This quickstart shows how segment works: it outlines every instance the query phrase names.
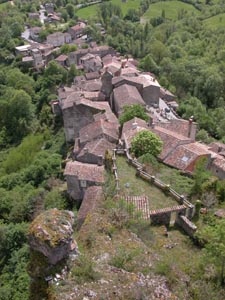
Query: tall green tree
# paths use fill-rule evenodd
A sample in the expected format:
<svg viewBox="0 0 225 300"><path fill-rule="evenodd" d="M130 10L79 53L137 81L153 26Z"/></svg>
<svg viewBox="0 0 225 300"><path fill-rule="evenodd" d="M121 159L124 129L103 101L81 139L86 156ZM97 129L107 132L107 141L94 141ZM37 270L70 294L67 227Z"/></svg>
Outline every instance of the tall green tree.
<svg viewBox="0 0 225 300"><path fill-rule="evenodd" d="M147 130L143 130L136 134L136 136L132 139L131 144L131 151L136 155L134 156L139 157L146 154L149 154L155 157L157 157L160 153L162 150L162 146L163 144L161 140L157 135L152 132Z"/></svg>

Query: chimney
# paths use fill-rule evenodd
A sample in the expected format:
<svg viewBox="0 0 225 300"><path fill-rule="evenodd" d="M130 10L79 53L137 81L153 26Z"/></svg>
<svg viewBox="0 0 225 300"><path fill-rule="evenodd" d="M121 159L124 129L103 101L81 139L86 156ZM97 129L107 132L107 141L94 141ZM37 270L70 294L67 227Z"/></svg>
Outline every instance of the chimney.
<svg viewBox="0 0 225 300"><path fill-rule="evenodd" d="M88 148L84 148L84 152L86 155L89 151L88 150Z"/></svg>
<svg viewBox="0 0 225 300"><path fill-rule="evenodd" d="M132 122L132 127L133 131L135 129L137 129L137 125L139 125L135 122L133 124Z"/></svg>
<svg viewBox="0 0 225 300"><path fill-rule="evenodd" d="M188 124L188 138L192 137L191 136L192 131L193 119L194 118L192 115L189 119Z"/></svg>

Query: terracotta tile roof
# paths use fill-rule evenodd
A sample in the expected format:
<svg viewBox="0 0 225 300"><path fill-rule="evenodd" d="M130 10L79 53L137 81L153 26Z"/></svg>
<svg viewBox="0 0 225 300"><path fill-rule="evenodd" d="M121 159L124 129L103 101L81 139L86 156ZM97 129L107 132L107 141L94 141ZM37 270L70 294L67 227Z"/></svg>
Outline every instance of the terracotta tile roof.
<svg viewBox="0 0 225 300"><path fill-rule="evenodd" d="M71 162L67 162L64 172L64 175L67 176L75 176L79 179L77 180L84 180L101 184L104 183L104 167L91 164L82 163L77 161L69 161Z"/></svg>
<svg viewBox="0 0 225 300"><path fill-rule="evenodd" d="M211 153L208 149L208 146L195 142L196 143L192 143L184 145L179 146L175 149L172 152L164 161L164 163L181 170L185 170L189 168L191 172L195 166L191 167L190 167L192 163L193 163L198 159L203 156L205 156L209 158L211 158Z"/></svg>
<svg viewBox="0 0 225 300"><path fill-rule="evenodd" d="M125 67L127 68L122 68L121 70L121 74L122 76L126 76L133 75L133 74L138 75L139 71L134 67L130 68L132 67Z"/></svg>
<svg viewBox="0 0 225 300"><path fill-rule="evenodd" d="M168 122L162 123L157 123L157 126L162 127L171 131L175 132L184 136L188 137L189 133L189 128L190 124L189 120L179 119L173 119ZM192 126L197 127L197 123L193 122L192 121Z"/></svg>
<svg viewBox="0 0 225 300"><path fill-rule="evenodd" d="M224 144L220 142L214 142L210 144L209 143L210 150L216 153L220 153L225 151L225 144Z"/></svg>
<svg viewBox="0 0 225 300"><path fill-rule="evenodd" d="M81 60L84 61L89 60L95 58L95 55L94 55L90 53L85 54L87 55L82 56Z"/></svg>
<svg viewBox="0 0 225 300"><path fill-rule="evenodd" d="M149 128L147 125L146 121L136 117L131 120L125 123L124 122L122 133L122 141L123 139L125 143L127 148L129 149L131 146L131 142L134 136L139 132L143 130L147 130Z"/></svg>
<svg viewBox="0 0 225 300"><path fill-rule="evenodd" d="M87 154L87 152L93 155L98 156L103 156L104 159L106 150L112 150L115 148L115 144L109 142L108 140L102 138L100 139L94 140L90 142L87 142L83 148L81 150L77 156L77 160L80 161L80 159Z"/></svg>
<svg viewBox="0 0 225 300"><path fill-rule="evenodd" d="M114 101L115 105L118 109L117 113L120 112L125 105L140 104L144 106L145 106L145 103L141 96L136 87L126 84L124 84L114 89L113 94L114 92Z"/></svg>
<svg viewBox="0 0 225 300"><path fill-rule="evenodd" d="M76 32L77 31L79 31L85 28L86 26L86 24L82 22L78 24L77 24L74 26L69 29L71 29Z"/></svg>
<svg viewBox="0 0 225 300"><path fill-rule="evenodd" d="M99 79L100 78L100 74L97 72L88 72L90 73L86 73L85 76L87 80Z"/></svg>
<svg viewBox="0 0 225 300"><path fill-rule="evenodd" d="M80 141L81 144L86 144L84 143L89 142L95 139L98 139L104 136L106 138L116 143L118 140L119 133L116 125L110 122L108 122L102 119L98 120L100 121L96 121L92 123L91 123L84 127L79 131Z"/></svg>
<svg viewBox="0 0 225 300"><path fill-rule="evenodd" d="M84 86L84 90L89 91L101 91L102 85L102 83L100 79L93 79L95 80L90 80L86 82Z"/></svg>
<svg viewBox="0 0 225 300"><path fill-rule="evenodd" d="M219 156L217 156L212 162L212 166L224 171L225 171L225 159L223 157Z"/></svg>
<svg viewBox="0 0 225 300"><path fill-rule="evenodd" d="M191 139L188 138L184 136L168 130L164 128L158 127L160 126L155 126L154 128L150 127L149 130L150 130L156 134L158 136L159 136L163 143L163 148L161 153L159 157L163 160L166 158L169 153L179 145L184 144L191 143Z"/></svg>
<svg viewBox="0 0 225 300"><path fill-rule="evenodd" d="M66 55L61 55L56 58L54 59L59 62L63 62L67 60L68 58L68 56Z"/></svg>
<svg viewBox="0 0 225 300"><path fill-rule="evenodd" d="M143 74L138 75L140 76L130 77L129 78L130 81L142 84L144 88L148 86L152 86L152 85L160 87L160 86L157 80L155 80L152 76Z"/></svg>
<svg viewBox="0 0 225 300"><path fill-rule="evenodd" d="M77 217L78 221L78 227L80 227L82 225L88 214L93 212L101 201L103 200L103 191L101 186L91 186L90 188L89 186L85 192L84 197L81 204Z"/></svg>

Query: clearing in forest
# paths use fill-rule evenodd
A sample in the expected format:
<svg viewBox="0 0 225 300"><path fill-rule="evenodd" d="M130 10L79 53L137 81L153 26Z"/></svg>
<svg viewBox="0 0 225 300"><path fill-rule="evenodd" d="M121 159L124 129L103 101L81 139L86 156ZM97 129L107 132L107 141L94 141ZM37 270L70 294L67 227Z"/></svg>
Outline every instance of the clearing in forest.
<svg viewBox="0 0 225 300"><path fill-rule="evenodd" d="M109 2L111 2L116 5L120 6L123 14L125 16L128 10L132 8L133 9L137 9L138 11L140 4L140 0L127 0L127 2L123 2L120 0L113 0ZM79 9L76 14L79 17L83 19L87 19L96 15L97 13L97 8L99 4L94 4L96 5L93 5Z"/></svg>
<svg viewBox="0 0 225 300"><path fill-rule="evenodd" d="M168 19L177 20L178 18L178 13L180 12L185 13L185 12L189 13L200 14L200 13L195 7L190 4L188 4L178 1L165 1L156 3L150 5L149 9L146 12L143 17L145 19L150 19L162 16L162 13L164 10L165 14L165 18Z"/></svg>

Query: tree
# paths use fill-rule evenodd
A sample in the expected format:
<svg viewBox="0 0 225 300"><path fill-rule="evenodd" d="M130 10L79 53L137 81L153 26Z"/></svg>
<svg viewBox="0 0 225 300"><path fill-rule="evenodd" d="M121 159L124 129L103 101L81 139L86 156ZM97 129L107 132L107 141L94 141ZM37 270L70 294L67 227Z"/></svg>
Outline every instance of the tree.
<svg viewBox="0 0 225 300"><path fill-rule="evenodd" d="M119 121L122 126L125 122L126 122L136 117L140 118L148 122L149 118L145 111L144 107L138 104L133 104L135 105L127 106L129 105L124 106L122 115L119 117Z"/></svg>
<svg viewBox="0 0 225 300"><path fill-rule="evenodd" d="M136 134L136 136L132 139L131 146L131 150L135 155L135 156L139 157L146 154L151 154L152 156L157 157L160 153L161 152L163 143L162 142L158 136L150 131L146 130L143 130Z"/></svg>
<svg viewBox="0 0 225 300"><path fill-rule="evenodd" d="M70 84L73 82L74 78L74 77L78 75L78 72L76 68L75 64L72 64L68 72L67 83Z"/></svg>
<svg viewBox="0 0 225 300"><path fill-rule="evenodd" d="M213 226L208 226L202 230L199 234L199 238L205 242L206 240L205 250L204 248L205 257L207 262L210 260L216 267L218 272L218 276L220 280L221 285L224 285L225 267L225 220L221 220L221 221Z"/></svg>

